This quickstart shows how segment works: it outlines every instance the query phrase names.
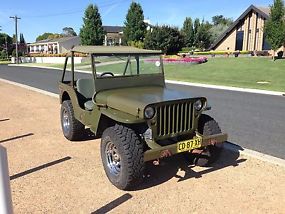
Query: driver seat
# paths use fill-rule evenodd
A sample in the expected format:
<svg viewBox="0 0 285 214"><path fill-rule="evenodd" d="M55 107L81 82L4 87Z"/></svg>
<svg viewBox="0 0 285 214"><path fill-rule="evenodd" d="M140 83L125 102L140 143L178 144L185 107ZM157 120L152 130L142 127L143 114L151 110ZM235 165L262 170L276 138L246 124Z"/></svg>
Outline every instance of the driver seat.
<svg viewBox="0 0 285 214"><path fill-rule="evenodd" d="M76 81L77 91L77 92L81 94L85 99L84 106L86 110L93 110L94 104L92 101L92 97L95 92L94 80L92 79L79 79Z"/></svg>

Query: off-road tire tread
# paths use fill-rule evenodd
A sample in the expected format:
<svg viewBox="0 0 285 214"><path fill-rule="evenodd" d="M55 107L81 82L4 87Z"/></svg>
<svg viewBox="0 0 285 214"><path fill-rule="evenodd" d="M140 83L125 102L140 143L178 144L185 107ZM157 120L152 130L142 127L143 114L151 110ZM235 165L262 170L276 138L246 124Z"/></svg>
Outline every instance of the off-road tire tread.
<svg viewBox="0 0 285 214"><path fill-rule="evenodd" d="M215 120L215 119L208 115L204 114L203 113L200 117L198 127L198 131L202 134L206 136L211 135L217 134L221 133L221 130L218 124ZM223 147L212 146L214 145L210 145L206 148L204 156L202 153L201 157L204 157L208 159L208 161L206 165L204 166L208 166L217 161L220 155L222 148Z"/></svg>
<svg viewBox="0 0 285 214"><path fill-rule="evenodd" d="M68 112L69 116L70 124L70 132L67 134L64 133L64 135L68 140L72 141L76 141L82 139L83 135L85 131L85 127L80 121L75 118L74 114L74 110L72 104L73 103L69 100L65 100L62 104L61 111L61 121L62 119L62 114L63 108L66 108Z"/></svg>
<svg viewBox="0 0 285 214"><path fill-rule="evenodd" d="M117 188L124 190L129 190L139 184L142 180L143 175L145 166L144 161L144 145L136 133L132 129L120 124L116 124L115 126L107 128L103 133L102 140L106 135L116 140L119 140L118 145L122 150L123 154L119 154L123 160L126 167L124 171L120 173L125 173L124 178L126 179L115 184L113 183ZM106 172L107 176L109 177L108 173ZM122 158L124 154L125 158ZM101 154L102 156L102 149Z"/></svg>

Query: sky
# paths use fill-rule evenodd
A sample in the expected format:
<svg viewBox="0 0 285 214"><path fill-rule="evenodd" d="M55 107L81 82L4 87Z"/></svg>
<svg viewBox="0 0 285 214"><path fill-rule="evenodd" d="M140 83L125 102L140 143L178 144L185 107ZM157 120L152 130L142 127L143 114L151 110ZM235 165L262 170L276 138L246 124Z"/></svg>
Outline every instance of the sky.
<svg viewBox="0 0 285 214"><path fill-rule="evenodd" d="M61 33L64 27L73 27L78 34L83 23L82 18L84 15L84 11L89 4L95 4L99 7L99 11L102 19L103 25L112 25L123 26L126 15L130 4L133 0L70 0L66 1L58 0L39 1L31 0L26 1L20 0L16 0L10 1L0 0L0 24L2 31L12 36L15 31L14 21L8 17L16 15L21 18L18 23L18 32L23 33L26 42L34 42L37 36L46 32ZM234 19L238 18L251 4L258 6L268 6L273 3L273 0L199 0L181 0L177 1L173 0L137 0L141 5L143 9L145 18L150 20L151 24L167 24L173 26L182 27L185 17L198 18L210 21L212 16L221 15Z"/></svg>

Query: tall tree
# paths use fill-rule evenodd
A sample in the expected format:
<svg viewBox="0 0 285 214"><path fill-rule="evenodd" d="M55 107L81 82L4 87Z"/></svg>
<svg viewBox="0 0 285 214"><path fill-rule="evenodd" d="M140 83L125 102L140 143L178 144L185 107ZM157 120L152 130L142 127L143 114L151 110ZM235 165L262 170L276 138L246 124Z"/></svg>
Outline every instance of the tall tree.
<svg viewBox="0 0 285 214"><path fill-rule="evenodd" d="M200 23L199 23L196 34L195 35L195 46L200 49L206 49L210 47L211 43L211 32L210 34L211 24L208 22L204 22L204 20Z"/></svg>
<svg viewBox="0 0 285 214"><path fill-rule="evenodd" d="M21 44L25 44L26 43L24 37L24 36L21 32L20 34L19 43Z"/></svg>
<svg viewBox="0 0 285 214"><path fill-rule="evenodd" d="M126 14L126 19L124 23L125 26L124 27L123 34L124 32L124 40L128 43L133 41L137 42L138 41L143 41L144 38L146 33L146 25L144 22L144 16L142 8L140 4L135 2L132 2L128 11L127 16Z"/></svg>
<svg viewBox="0 0 285 214"><path fill-rule="evenodd" d="M73 28L71 27L65 27L61 30L63 31L62 34L65 38L66 37L77 36L77 35Z"/></svg>
<svg viewBox="0 0 285 214"><path fill-rule="evenodd" d="M145 46L147 49L162 50L166 53L177 53L182 48L183 44L183 39L181 34L178 28L165 25L161 26L155 26L152 30L147 32L144 43L145 43Z"/></svg>
<svg viewBox="0 0 285 214"><path fill-rule="evenodd" d="M193 44L196 48L197 47L199 42L197 36L198 30L200 26L200 19L198 18L197 17L194 21L193 29L194 33L194 39Z"/></svg>
<svg viewBox="0 0 285 214"><path fill-rule="evenodd" d="M184 37L184 46L187 47L193 47L194 43L194 33L193 22L191 18L190 17L186 17L185 21L184 21L182 29L182 33Z"/></svg>
<svg viewBox="0 0 285 214"><path fill-rule="evenodd" d="M270 15L269 19L266 23L265 26L265 30L266 40L268 41L272 48L274 52L273 53L273 59L275 59L275 54L276 50L282 46L285 42L285 22L284 18L285 12L284 4L283 0L274 0L274 2L272 6L270 6Z"/></svg>
<svg viewBox="0 0 285 214"><path fill-rule="evenodd" d="M228 26L232 24L233 22L234 21L230 18L227 18L222 15L217 15L212 17L212 21L213 25L219 25L219 24Z"/></svg>
<svg viewBox="0 0 285 214"><path fill-rule="evenodd" d="M84 22L82 27L80 30L80 36L82 45L103 45L103 42L105 34L104 30L102 26L102 20L97 6L92 4L91 4L86 8L83 20L83 22Z"/></svg>

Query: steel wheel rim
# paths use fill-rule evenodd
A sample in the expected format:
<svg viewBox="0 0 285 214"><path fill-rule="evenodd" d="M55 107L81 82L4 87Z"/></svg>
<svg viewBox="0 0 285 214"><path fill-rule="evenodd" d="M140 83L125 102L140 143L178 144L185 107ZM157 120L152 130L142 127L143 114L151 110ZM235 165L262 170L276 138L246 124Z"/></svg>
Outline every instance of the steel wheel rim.
<svg viewBox="0 0 285 214"><path fill-rule="evenodd" d="M121 159L120 154L119 154L116 146L112 142L108 142L105 149L105 157L106 155L107 165L109 170L112 175L118 176L121 171Z"/></svg>
<svg viewBox="0 0 285 214"><path fill-rule="evenodd" d="M68 113L66 109L64 109L63 112L62 122L63 128L65 133L68 133L70 129L70 122Z"/></svg>

